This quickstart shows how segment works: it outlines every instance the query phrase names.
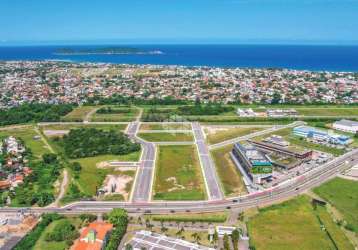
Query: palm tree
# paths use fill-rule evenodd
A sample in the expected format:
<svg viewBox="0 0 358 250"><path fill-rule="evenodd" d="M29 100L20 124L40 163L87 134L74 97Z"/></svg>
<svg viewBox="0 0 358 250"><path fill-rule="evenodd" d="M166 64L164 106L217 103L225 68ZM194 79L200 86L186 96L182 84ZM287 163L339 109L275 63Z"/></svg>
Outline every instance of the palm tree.
<svg viewBox="0 0 358 250"><path fill-rule="evenodd" d="M191 235L191 236L194 240L197 244L201 239L200 235L196 232Z"/></svg>
<svg viewBox="0 0 358 250"><path fill-rule="evenodd" d="M183 232L184 233L185 230L182 226L181 229L176 232L176 235L177 237L182 236Z"/></svg>
<svg viewBox="0 0 358 250"><path fill-rule="evenodd" d="M160 230L161 230L162 233L164 233L168 231L168 228L167 228L163 226L162 226Z"/></svg>

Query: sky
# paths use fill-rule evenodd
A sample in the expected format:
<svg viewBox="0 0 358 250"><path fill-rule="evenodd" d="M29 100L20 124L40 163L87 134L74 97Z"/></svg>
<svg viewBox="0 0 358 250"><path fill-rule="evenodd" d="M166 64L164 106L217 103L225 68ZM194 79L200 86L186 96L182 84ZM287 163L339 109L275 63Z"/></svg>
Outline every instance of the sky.
<svg viewBox="0 0 358 250"><path fill-rule="evenodd" d="M155 43L279 43L358 44L358 0L63 0L59 1L45 0L0 0L0 44L57 43Z"/></svg>

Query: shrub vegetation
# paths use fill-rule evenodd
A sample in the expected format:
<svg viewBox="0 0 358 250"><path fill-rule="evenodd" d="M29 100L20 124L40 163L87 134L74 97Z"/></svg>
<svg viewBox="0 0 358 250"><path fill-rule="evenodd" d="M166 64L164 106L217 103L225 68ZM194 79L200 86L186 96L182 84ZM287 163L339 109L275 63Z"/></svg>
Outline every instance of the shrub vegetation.
<svg viewBox="0 0 358 250"><path fill-rule="evenodd" d="M93 157L93 156L109 154L116 155L123 155L138 151L140 150L140 144L131 142L131 141L124 133L115 131L114 130L106 131L93 128L83 128L79 129L70 130L69 134L64 136L62 141L65 153L67 157L74 159L74 158Z"/></svg>

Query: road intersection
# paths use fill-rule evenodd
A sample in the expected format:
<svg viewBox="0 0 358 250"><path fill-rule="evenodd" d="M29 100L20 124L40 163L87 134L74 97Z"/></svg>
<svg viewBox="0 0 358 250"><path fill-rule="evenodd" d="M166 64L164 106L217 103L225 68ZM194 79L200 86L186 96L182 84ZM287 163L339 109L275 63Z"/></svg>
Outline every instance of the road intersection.
<svg viewBox="0 0 358 250"><path fill-rule="evenodd" d="M225 198L221 190L216 172L215 167L210 155L208 147L205 142L204 134L199 123L192 123L192 127L195 140L200 158L204 176L207 183L208 197L208 201L152 201L151 196L155 164L156 152L156 147L155 143L146 141L136 136L140 126L139 121L129 123L126 132L129 137L142 145L143 149L130 200L127 202L105 201L81 201L72 203L62 207L28 208L26 210L38 213L47 212L56 212L66 214L75 214L87 212L105 212L115 208L125 208L131 213L158 213L218 211L226 209L236 209L243 210L248 208L270 204L286 199L304 192L336 176L341 172L350 168L358 164L358 149L353 150L329 162L299 176L295 177L269 189L262 190L245 195L231 198ZM10 208L2 207L0 212L18 212L20 208ZM272 128L274 132L275 130L300 125L297 123ZM269 132L266 130L260 132Z"/></svg>

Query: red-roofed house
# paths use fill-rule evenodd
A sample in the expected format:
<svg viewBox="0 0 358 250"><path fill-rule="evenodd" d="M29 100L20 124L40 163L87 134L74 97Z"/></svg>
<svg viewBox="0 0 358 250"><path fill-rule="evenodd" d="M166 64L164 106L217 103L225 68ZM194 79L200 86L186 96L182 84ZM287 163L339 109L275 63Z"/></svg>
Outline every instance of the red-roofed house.
<svg viewBox="0 0 358 250"><path fill-rule="evenodd" d="M81 233L80 238L76 240L74 244L71 248L71 250L99 250L104 249L110 234L113 228L113 225L105 222L96 221L89 224L89 226L83 229Z"/></svg>

